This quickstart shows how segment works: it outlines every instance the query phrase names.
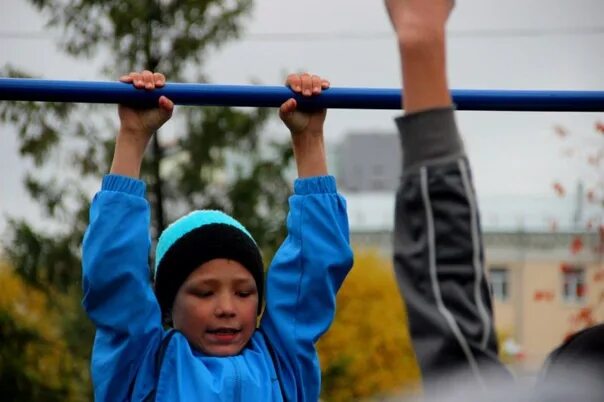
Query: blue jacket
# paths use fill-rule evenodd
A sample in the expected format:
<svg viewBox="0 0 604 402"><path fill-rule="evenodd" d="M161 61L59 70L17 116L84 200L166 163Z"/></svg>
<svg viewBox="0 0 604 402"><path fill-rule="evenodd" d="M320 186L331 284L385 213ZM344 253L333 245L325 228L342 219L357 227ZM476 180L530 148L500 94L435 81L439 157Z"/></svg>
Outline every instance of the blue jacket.
<svg viewBox="0 0 604 402"><path fill-rule="evenodd" d="M109 174L103 180L101 191L95 195L90 211L90 223L83 241L83 265L84 307L97 328L92 357L92 371L95 399L99 401L144 401L155 392L155 401L283 401L283 394L288 401L317 401L320 393L320 371L315 343L331 324L335 311L335 295L352 265L345 200L337 194L334 177L329 176L295 180L287 223L288 235L275 256L267 275L265 313L249 344L239 355L230 357L210 357L192 348L181 333L176 332L167 344L162 365L156 368L158 351L167 333L162 327L160 309L150 284L148 259L150 248L149 223L149 206L145 198L145 184L141 181Z"/></svg>

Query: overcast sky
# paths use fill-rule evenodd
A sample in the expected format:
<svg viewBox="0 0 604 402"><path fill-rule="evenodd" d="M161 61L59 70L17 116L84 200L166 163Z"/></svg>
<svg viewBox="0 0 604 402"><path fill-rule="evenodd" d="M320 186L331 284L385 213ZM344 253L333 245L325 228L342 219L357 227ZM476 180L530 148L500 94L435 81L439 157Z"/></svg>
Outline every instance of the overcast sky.
<svg viewBox="0 0 604 402"><path fill-rule="evenodd" d="M604 0L459 0L449 25L449 75L452 88L489 89L551 89L604 90ZM258 0L243 39L226 46L214 54L206 68L207 75L216 83L245 83L255 80L267 84L279 84L286 72L307 70L329 77L333 86L398 87L400 81L395 43L387 34L390 29L382 2L378 0L305 0L301 2L286 0ZM595 181L595 172L585 167L582 160L564 158L561 154L567 147L592 148L596 145L595 121L604 121L603 113L537 113L459 112L459 120L474 169L477 190L482 200L514 196L528 197L552 195L552 182L559 181L572 188L580 177L589 182ZM9 63L36 75L51 79L106 80L94 64L70 59L59 53L53 41L57 34L50 33L47 37L19 38L19 33L43 32L44 19L23 0L1 0L0 27L0 67ZM25 165L18 156L14 129L4 126L0 132L0 232L6 215L34 215L32 206L20 184ZM394 111L357 111L335 110L328 114L326 130L329 141L336 142L352 131L393 131ZM553 127L558 124L564 126L572 135L562 141L554 134ZM286 132L275 122L267 130L274 135ZM284 34L309 33L319 34L304 40Z"/></svg>

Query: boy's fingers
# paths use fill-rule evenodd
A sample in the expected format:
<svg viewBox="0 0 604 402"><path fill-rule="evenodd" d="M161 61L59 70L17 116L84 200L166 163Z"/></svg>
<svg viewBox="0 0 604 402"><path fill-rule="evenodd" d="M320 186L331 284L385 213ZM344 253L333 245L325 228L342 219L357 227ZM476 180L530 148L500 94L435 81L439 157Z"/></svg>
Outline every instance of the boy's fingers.
<svg viewBox="0 0 604 402"><path fill-rule="evenodd" d="M144 70L142 73L142 78L144 82L145 89L153 89L155 85L153 75L149 70Z"/></svg>
<svg viewBox="0 0 604 402"><path fill-rule="evenodd" d="M297 104L296 100L293 98L291 98L286 101L280 106L279 114L282 119L284 120L292 113L296 110Z"/></svg>
<svg viewBox="0 0 604 402"><path fill-rule="evenodd" d="M319 76L315 75L313 75L312 78L312 90L313 94L320 94L322 87L321 83L321 79Z"/></svg>
<svg viewBox="0 0 604 402"><path fill-rule="evenodd" d="M301 80L299 75L295 74L290 74L287 78L286 83L290 88L296 92L300 92L301 90Z"/></svg>
<svg viewBox="0 0 604 402"><path fill-rule="evenodd" d="M153 76L155 82L155 86L157 87L161 87L165 85L165 77L163 74L159 73L154 73Z"/></svg>
<svg viewBox="0 0 604 402"><path fill-rule="evenodd" d="M303 75L302 73L301 77L302 94L306 96L310 96L312 93L312 77L309 73L304 73Z"/></svg>
<svg viewBox="0 0 604 402"><path fill-rule="evenodd" d="M131 78L131 81L136 88L139 88L143 87L144 83L142 79L141 74L136 72L132 72L129 74Z"/></svg>
<svg viewBox="0 0 604 402"><path fill-rule="evenodd" d="M174 104L170 99L165 96L161 96L159 99L159 106L167 112L171 114L174 108Z"/></svg>
<svg viewBox="0 0 604 402"><path fill-rule="evenodd" d="M286 85L290 87L294 92L301 92L305 96L309 96L313 95L320 94L322 89L329 88L330 84L329 81L323 79L317 75L312 75L308 73L301 74L289 74L286 81Z"/></svg>
<svg viewBox="0 0 604 402"><path fill-rule="evenodd" d="M119 79L119 81L127 83L131 83L132 81L132 77L129 75L122 75Z"/></svg>

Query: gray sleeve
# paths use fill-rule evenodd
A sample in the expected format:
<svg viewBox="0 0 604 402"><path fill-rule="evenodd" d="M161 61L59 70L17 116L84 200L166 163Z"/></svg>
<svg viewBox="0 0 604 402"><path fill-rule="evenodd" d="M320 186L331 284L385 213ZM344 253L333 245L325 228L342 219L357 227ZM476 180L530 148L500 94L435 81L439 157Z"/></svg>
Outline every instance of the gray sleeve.
<svg viewBox="0 0 604 402"><path fill-rule="evenodd" d="M457 130L454 112L452 108L440 108L422 112L410 114L395 119L399 131L403 154L403 172L416 171L421 165L439 163L461 158L465 155L463 143Z"/></svg>
<svg viewBox="0 0 604 402"><path fill-rule="evenodd" d="M394 266L399 288L406 304L410 331L426 392L430 393L437 385L460 375L464 375L464 383L475 382L477 386L483 386L493 378L509 378L509 374L499 359L489 290L483 265L483 248L476 199L469 166L455 120L453 107L426 111L398 118L396 122L400 133L404 159L402 176L396 199L394 245Z"/></svg>

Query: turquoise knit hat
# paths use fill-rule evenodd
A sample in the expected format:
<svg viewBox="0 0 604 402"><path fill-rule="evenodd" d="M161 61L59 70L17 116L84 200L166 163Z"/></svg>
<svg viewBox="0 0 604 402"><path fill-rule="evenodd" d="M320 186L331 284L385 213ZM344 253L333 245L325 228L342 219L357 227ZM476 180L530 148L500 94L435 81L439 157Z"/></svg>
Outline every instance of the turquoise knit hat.
<svg viewBox="0 0 604 402"><path fill-rule="evenodd" d="M251 273L255 280L258 291L260 312L262 303L264 274L264 269L260 251L250 232L239 222L235 219L221 211L215 210L196 210L180 218L167 227L162 233L159 239L156 250L154 275L155 279L155 289L165 320L169 321L173 302L180 285L185 281L189 274L205 262L218 258L226 258L239 262Z"/></svg>
<svg viewBox="0 0 604 402"><path fill-rule="evenodd" d="M154 275L157 276L157 268L165 254L172 245L182 237L193 230L205 225L214 224L222 224L229 225L243 232L255 243L255 241L247 229L239 222L230 216L223 212L218 210L196 210L180 218L168 226L161 234L156 248L155 265Z"/></svg>

